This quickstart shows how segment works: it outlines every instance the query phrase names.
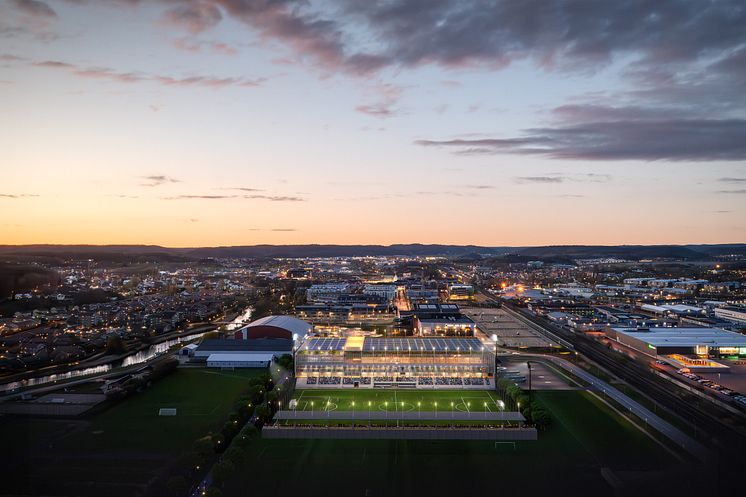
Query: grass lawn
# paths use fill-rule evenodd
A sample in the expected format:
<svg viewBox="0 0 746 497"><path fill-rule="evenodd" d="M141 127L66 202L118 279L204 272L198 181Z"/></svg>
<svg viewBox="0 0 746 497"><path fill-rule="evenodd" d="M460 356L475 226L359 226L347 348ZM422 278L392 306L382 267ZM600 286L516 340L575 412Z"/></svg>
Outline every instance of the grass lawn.
<svg viewBox="0 0 746 497"><path fill-rule="evenodd" d="M247 388L247 379L264 371L252 370L221 371L184 368L154 383L151 387L116 404L103 412L78 419L53 419L6 417L0 427L0 437L22 448L10 464L4 464L0 472L3 476L4 493L33 494L101 496L133 495L142 491L142 486L189 448L194 440L221 427L240 393ZM158 410L164 407L177 408L177 417L158 417Z"/></svg>
<svg viewBox="0 0 746 497"><path fill-rule="evenodd" d="M225 488L225 495L239 497L249 492L254 496L297 495L341 495L364 496L419 495L614 495L614 491L602 475L601 468L609 468L622 483L621 491L645 494L664 494L696 488L691 481L697 473L672 458L669 453L585 391L544 391L534 393L535 397L552 415L554 422L548 430L540 432L538 442L517 442L517 447L484 441L290 440L257 440L248 449L247 461L241 465ZM470 392L436 392L446 399L481 394ZM381 395L370 402L382 400L394 391L365 391L363 395ZM429 393L407 390L408 401ZM324 391L314 391L316 395L324 395ZM397 402L402 392L396 391Z"/></svg>

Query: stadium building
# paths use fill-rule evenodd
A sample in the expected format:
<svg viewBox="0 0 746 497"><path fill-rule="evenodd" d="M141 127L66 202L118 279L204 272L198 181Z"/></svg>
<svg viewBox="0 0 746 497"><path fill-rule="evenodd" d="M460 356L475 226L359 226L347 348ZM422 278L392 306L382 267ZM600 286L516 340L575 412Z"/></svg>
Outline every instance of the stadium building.
<svg viewBox="0 0 746 497"><path fill-rule="evenodd" d="M417 388L471 388L484 389L493 387L495 368L494 348L475 338L379 338L353 336L345 338L309 338L295 351L295 368L298 388L312 387Z"/></svg>

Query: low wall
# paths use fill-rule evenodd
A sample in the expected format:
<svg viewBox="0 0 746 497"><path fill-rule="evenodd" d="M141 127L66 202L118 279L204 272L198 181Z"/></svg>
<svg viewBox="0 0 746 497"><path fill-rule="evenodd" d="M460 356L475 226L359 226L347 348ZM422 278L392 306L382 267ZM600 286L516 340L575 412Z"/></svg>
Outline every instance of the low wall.
<svg viewBox="0 0 746 497"><path fill-rule="evenodd" d="M397 439L422 440L476 440L499 441L537 441L537 430L532 428L488 429L466 428L425 428L403 427L323 427L265 426L262 430L262 437L269 439L384 439L388 440Z"/></svg>

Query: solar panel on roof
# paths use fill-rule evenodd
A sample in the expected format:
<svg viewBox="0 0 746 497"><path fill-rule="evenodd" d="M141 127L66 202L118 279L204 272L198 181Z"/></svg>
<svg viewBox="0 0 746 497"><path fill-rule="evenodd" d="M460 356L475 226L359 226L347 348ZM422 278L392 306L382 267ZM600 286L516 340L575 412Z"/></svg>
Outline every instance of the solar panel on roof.
<svg viewBox="0 0 746 497"><path fill-rule="evenodd" d="M413 350L443 352L447 350L463 351L474 350L481 350L483 346L481 342L475 338L371 338L366 338L363 347L363 351L382 350L390 351L403 350Z"/></svg>

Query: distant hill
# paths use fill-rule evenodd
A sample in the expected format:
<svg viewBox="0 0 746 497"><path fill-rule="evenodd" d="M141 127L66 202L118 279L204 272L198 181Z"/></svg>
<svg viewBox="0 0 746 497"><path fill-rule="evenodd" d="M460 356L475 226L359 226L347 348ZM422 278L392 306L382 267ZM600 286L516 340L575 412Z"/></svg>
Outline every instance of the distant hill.
<svg viewBox="0 0 746 497"><path fill-rule="evenodd" d="M29 258L76 259L91 259L115 261L151 261L174 262L212 258L237 258L378 256L406 255L413 256L444 256L477 261L481 257L494 257L510 255L517 259L524 260L528 258L567 260L580 258L613 257L635 260L654 258L672 258L690 260L704 260L728 254L746 255L746 244L680 245L639 245L597 246L575 245L531 247L489 247L470 245L416 244L374 245L329 245L311 244L307 245L267 245L179 248L171 248L153 245L0 245L0 256L6 260L20 260Z"/></svg>

